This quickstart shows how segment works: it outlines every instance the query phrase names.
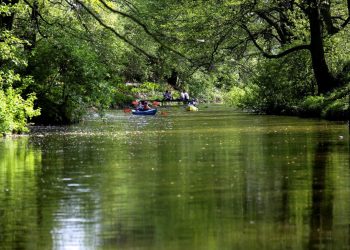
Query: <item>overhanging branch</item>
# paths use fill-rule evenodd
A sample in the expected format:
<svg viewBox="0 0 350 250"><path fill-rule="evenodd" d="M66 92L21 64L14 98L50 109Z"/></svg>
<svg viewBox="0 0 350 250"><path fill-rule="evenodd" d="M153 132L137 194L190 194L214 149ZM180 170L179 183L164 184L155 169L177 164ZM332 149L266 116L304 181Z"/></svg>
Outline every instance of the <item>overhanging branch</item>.
<svg viewBox="0 0 350 250"><path fill-rule="evenodd" d="M111 32L117 37L131 46L149 58L153 60L156 60L156 57L150 54L135 44L124 36L120 34L114 29L110 26L108 25L100 18L80 0L76 0L76 2L80 4L98 23L103 27Z"/></svg>
<svg viewBox="0 0 350 250"><path fill-rule="evenodd" d="M349 24L350 22L350 0L347 0L347 7L348 13L348 17L345 21L341 26L343 28Z"/></svg>
<svg viewBox="0 0 350 250"><path fill-rule="evenodd" d="M309 44L299 45L288 49L278 54L271 54L266 52L257 42L255 37L245 25L242 25L243 28L247 33L249 37L257 49L261 52L264 57L272 59L275 58L280 58L285 56L291 53L302 50L310 50L310 46Z"/></svg>
<svg viewBox="0 0 350 250"><path fill-rule="evenodd" d="M350 22L350 15L344 22L341 26L342 28L346 28L344 27L347 26Z"/></svg>
<svg viewBox="0 0 350 250"><path fill-rule="evenodd" d="M37 13L41 20L45 23L49 25L54 25L54 24L49 22L42 16L40 12ZM32 10L34 7L29 1L25 0L24 1Z"/></svg>
<svg viewBox="0 0 350 250"><path fill-rule="evenodd" d="M139 20L133 16L118 10L113 8L107 4L104 0L99 0L103 5L106 8L110 11L114 13L118 14L124 17L129 19L135 23L139 26L144 30L146 34L153 38L154 40L155 41L163 47L172 52L188 60L189 60L185 55L163 43L155 34L150 31L146 25Z"/></svg>

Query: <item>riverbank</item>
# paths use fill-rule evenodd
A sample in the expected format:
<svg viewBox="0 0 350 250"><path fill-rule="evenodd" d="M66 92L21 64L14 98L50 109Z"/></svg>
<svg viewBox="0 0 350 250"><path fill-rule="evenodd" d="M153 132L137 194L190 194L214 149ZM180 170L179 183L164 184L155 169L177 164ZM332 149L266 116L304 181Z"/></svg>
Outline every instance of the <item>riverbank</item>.
<svg viewBox="0 0 350 250"><path fill-rule="evenodd" d="M309 96L304 99L299 105L292 108L291 114L296 115L301 117L310 118L315 117L328 120L341 121L349 121L350 113L349 96L350 84L342 88L338 89L326 96Z"/></svg>
<svg viewBox="0 0 350 250"><path fill-rule="evenodd" d="M226 96L225 101L231 106L246 110L260 114L275 115L281 115L296 116L306 118L317 118L336 121L349 121L350 113L349 97L350 89L350 84L336 89L326 95L316 95L302 96L298 99L280 95L275 97L268 96L259 89L253 89L258 86L248 87L232 91Z"/></svg>

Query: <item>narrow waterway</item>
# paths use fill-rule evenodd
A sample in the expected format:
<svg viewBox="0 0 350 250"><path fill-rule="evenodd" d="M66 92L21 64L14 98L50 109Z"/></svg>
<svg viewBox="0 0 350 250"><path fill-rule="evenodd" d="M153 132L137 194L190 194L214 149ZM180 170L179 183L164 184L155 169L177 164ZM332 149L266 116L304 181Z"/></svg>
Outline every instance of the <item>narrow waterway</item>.
<svg viewBox="0 0 350 250"><path fill-rule="evenodd" d="M229 108L214 106L200 108L200 112L187 112L181 107L163 109L155 116L134 116L118 111L110 111L103 120L92 115L79 125L64 127L35 127L30 135L13 138L0 139L0 249L53 249L57 250L124 249L199 250L252 249L350 249L350 195L349 132L346 123L292 117L262 116L234 112Z"/></svg>

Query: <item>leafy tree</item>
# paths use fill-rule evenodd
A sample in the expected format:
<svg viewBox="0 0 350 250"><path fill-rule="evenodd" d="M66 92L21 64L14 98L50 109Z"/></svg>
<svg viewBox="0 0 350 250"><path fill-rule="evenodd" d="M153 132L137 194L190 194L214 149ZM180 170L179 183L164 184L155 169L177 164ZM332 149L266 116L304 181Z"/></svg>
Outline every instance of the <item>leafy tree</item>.
<svg viewBox="0 0 350 250"><path fill-rule="evenodd" d="M29 85L32 81L30 77L23 77L17 72L27 64L26 59L22 54L23 48L27 43L27 41L20 39L14 35L12 30L13 26L13 20L17 10L18 11L23 7L18 4L18 1L4 1L0 8L0 90L0 135L12 133L28 132L27 123L29 119L40 114L40 110L34 108L35 95L31 93L24 97L22 97L22 91L24 87Z"/></svg>
<svg viewBox="0 0 350 250"><path fill-rule="evenodd" d="M38 98L37 104L42 108L42 115L36 121L43 123L56 123L65 124L79 121L87 108L93 106L101 110L108 108L112 103L116 84L123 81L143 78L147 70L141 58L125 46L124 42L116 39L111 32L106 32L105 27L95 22L95 18L78 2L65 1L49 2L39 2L35 0L24 0L30 11L23 14L22 18L17 20L16 24L20 33L24 36L33 39L26 51L29 58L29 64L24 73L33 76L34 82L25 90L29 92L36 91ZM117 29L123 29L124 24L116 17L103 13L99 13L111 23L117 23ZM32 25L26 25L26 20L31 20ZM129 58L135 58L134 62L140 63L133 63ZM93 1L90 6L95 6Z"/></svg>
<svg viewBox="0 0 350 250"><path fill-rule="evenodd" d="M176 2L163 0L158 9L154 1L147 1L149 13L153 13L149 26L156 32L150 32L152 36L160 39L158 33L162 35L162 39L174 47L188 58L190 58L192 63L198 66L204 66L210 69L215 63L228 56L235 57L246 57L254 51L254 46L264 56L268 58L280 58L294 52L305 50L309 51L313 70L319 93L326 93L339 85L341 81L331 71L326 60L326 42L331 36L346 35L338 33L342 30L347 28L350 19L349 2L311 0L299 1L284 0L280 1L266 1L232 0L220 1L211 0L207 1L180 1Z"/></svg>
<svg viewBox="0 0 350 250"><path fill-rule="evenodd" d="M42 107L41 123L71 123L79 120L86 109L92 106L102 109L108 108L112 103L122 103L127 99L125 93L117 93L121 82L147 82L168 83L176 90L186 87L192 94L207 100L221 99L225 91L233 90L229 97L238 94L245 105L252 104L253 98L246 98L248 93L256 98L253 106L265 111L289 110L297 104L298 97L315 93L325 94L348 81L349 49L344 44L348 41L349 2L316 0L285 0L281 1L227 0L170 1L138 0L121 1L103 0L48 1L28 0L3 0L1 7L0 26L2 31L25 42L6 42L4 37L0 42L17 48L3 54L4 58L0 61L3 74L17 79L8 84L4 81L2 89L12 88L23 97L34 92L39 96L36 104ZM17 61L29 62L24 64Z"/></svg>
<svg viewBox="0 0 350 250"><path fill-rule="evenodd" d="M81 41L64 36L60 39L46 41L42 43L38 43L35 56L32 59L32 72L35 82L31 87L38 95L38 105L42 107L43 114L40 121L44 123L58 123L65 124L79 121L81 117L86 111L88 107L94 106L102 110L108 108L111 103L112 93L112 85L108 82L113 80L108 69L101 61L98 54L88 44Z"/></svg>

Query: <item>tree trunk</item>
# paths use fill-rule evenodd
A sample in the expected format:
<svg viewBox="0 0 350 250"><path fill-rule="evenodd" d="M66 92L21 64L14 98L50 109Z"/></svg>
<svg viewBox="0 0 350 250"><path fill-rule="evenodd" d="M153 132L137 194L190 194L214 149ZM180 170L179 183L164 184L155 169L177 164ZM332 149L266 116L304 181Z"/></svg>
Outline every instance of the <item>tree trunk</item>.
<svg viewBox="0 0 350 250"><path fill-rule="evenodd" d="M177 71L173 70L172 69L171 75L167 80L168 84L175 88L176 90L178 87L178 75Z"/></svg>
<svg viewBox="0 0 350 250"><path fill-rule="evenodd" d="M322 23L321 19L319 1L317 0L309 0L309 12L308 12L310 28L311 39L310 48L313 69L318 88L319 94L326 93L334 88L336 84L336 80L330 72L328 66L326 62L322 34Z"/></svg>
<svg viewBox="0 0 350 250"><path fill-rule="evenodd" d="M29 24L28 30L26 36L26 40L30 43L25 45L25 51L26 49L29 53L30 52L36 47L37 31L37 25L39 13L39 9L38 2L39 1L35 0L33 4L33 6L31 6L32 10L31 14L31 18Z"/></svg>
<svg viewBox="0 0 350 250"><path fill-rule="evenodd" d="M323 0L321 3L320 8L321 13L325 26L327 30L327 33L331 35L336 33L339 32L339 28L335 27L332 19L331 12L330 4L331 4L329 0L327 1Z"/></svg>

